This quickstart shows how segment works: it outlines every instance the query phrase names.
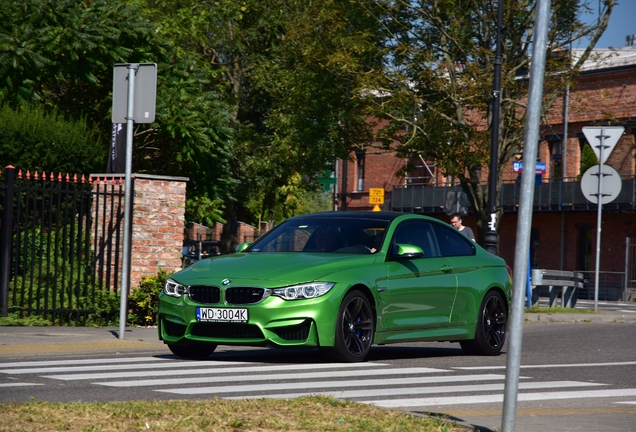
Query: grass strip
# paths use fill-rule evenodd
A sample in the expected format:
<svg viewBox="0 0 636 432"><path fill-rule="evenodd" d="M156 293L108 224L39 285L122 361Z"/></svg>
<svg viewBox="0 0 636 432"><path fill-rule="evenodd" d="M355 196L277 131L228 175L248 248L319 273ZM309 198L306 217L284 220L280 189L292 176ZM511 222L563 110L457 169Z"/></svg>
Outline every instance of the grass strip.
<svg viewBox="0 0 636 432"><path fill-rule="evenodd" d="M466 431L465 427L449 421L411 415L402 411L384 409L365 404L344 401L324 396L308 396L289 400L273 399L258 399L228 400L220 399L176 401L138 401L95 403L54 403L44 402L6 403L0 404L2 415L0 431L172 431L253 432L288 431L360 431L449 432Z"/></svg>

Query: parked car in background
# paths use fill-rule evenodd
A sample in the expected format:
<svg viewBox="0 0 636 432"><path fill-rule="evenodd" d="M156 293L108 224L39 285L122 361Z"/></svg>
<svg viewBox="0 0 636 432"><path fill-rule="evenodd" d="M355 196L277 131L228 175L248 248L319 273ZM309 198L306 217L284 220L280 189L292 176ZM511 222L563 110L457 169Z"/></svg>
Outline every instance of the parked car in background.
<svg viewBox="0 0 636 432"><path fill-rule="evenodd" d="M167 282L159 298L158 327L159 336L176 355L187 358L205 358L212 354L218 345L232 345L288 347L316 347L336 361L353 362L365 360L373 344L385 344L414 341L451 341L459 343L466 353L481 355L498 355L505 341L511 291L511 276L503 259L489 253L446 223L422 215L376 212L329 212L294 217L282 223L252 243L239 246L237 253L202 260L173 275Z"/></svg>
<svg viewBox="0 0 636 432"><path fill-rule="evenodd" d="M201 259L213 256L220 255L221 249L221 243L218 241L213 241L207 240L203 241L199 241L188 239L183 241L182 254L182 267L186 267Z"/></svg>

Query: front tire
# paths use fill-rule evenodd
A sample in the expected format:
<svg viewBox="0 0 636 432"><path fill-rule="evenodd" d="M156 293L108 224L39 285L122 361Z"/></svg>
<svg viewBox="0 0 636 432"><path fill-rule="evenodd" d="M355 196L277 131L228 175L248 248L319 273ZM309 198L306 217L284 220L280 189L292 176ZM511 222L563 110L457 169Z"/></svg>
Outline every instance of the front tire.
<svg viewBox="0 0 636 432"><path fill-rule="evenodd" d="M479 312L474 339L460 342L461 347L466 354L472 355L495 356L500 354L506 338L506 329L508 317L508 308L501 294L495 291L489 291L482 301Z"/></svg>
<svg viewBox="0 0 636 432"><path fill-rule="evenodd" d="M182 358L187 359L198 360L202 360L210 356L216 349L217 345L211 344L170 344L169 342L168 346L171 352L175 355Z"/></svg>
<svg viewBox="0 0 636 432"><path fill-rule="evenodd" d="M355 290L346 295L339 309L336 324L336 329L334 347L329 349L329 354L334 360L348 363L364 361L368 355L373 341L375 326L375 321L372 307L368 299L362 292Z"/></svg>

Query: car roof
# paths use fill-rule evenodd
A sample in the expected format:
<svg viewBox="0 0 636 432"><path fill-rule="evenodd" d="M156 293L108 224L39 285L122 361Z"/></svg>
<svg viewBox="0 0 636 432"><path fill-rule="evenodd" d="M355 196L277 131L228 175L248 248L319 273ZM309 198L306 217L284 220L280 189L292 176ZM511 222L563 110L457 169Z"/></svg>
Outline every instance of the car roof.
<svg viewBox="0 0 636 432"><path fill-rule="evenodd" d="M367 211L363 212L343 211L334 211L330 212L313 213L297 216L291 218L296 220L322 218L340 218L363 219L370 219L390 221L400 216L406 215L405 213L393 212L375 212Z"/></svg>

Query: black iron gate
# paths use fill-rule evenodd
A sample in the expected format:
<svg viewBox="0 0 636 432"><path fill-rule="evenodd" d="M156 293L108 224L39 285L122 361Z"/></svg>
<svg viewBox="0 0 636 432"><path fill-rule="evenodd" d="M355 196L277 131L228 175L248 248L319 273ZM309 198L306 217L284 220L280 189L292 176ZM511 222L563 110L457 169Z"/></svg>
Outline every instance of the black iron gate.
<svg viewBox="0 0 636 432"><path fill-rule="evenodd" d="M122 182L93 180L75 176L16 172L13 167L7 167L0 175L0 202L2 206L2 216L0 228L0 300L3 316L11 315L20 318L35 316L59 325L109 324L117 317L119 305L118 299L123 231L124 192Z"/></svg>

